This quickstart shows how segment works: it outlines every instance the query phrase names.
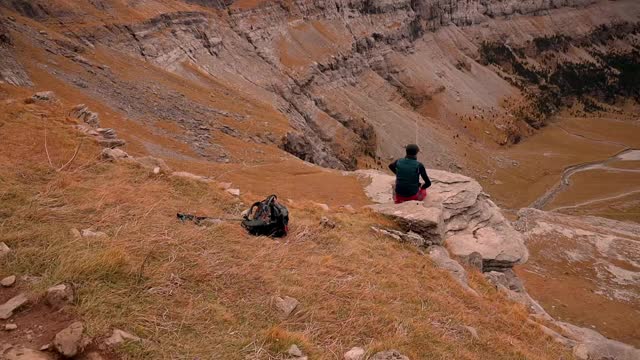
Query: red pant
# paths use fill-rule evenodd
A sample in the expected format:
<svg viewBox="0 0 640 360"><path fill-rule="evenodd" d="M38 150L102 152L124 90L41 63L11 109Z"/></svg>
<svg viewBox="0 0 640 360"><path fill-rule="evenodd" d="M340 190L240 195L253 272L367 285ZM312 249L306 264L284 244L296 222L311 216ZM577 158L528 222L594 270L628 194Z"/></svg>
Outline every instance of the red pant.
<svg viewBox="0 0 640 360"><path fill-rule="evenodd" d="M402 203L408 201L421 201L425 199L427 195L427 190L421 188L418 193L410 197L405 197L397 195L394 191L393 198L395 203L397 204Z"/></svg>

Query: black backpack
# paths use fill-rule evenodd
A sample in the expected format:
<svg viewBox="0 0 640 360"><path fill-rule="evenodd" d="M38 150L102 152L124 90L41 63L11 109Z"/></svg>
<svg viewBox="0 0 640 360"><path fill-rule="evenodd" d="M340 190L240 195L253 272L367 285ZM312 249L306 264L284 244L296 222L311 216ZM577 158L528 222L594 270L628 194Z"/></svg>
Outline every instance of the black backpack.
<svg viewBox="0 0 640 360"><path fill-rule="evenodd" d="M288 231L289 214L288 209L277 201L277 195L271 195L264 200L253 204L245 215L241 225L251 234L258 236L283 237L287 235Z"/></svg>

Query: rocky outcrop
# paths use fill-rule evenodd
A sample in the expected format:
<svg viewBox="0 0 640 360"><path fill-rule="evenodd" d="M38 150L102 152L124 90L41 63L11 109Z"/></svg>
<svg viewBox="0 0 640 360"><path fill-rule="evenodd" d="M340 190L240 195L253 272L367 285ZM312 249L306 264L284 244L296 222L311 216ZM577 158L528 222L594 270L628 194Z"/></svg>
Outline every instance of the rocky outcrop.
<svg viewBox="0 0 640 360"><path fill-rule="evenodd" d="M580 360L606 360L610 359L621 360L632 360L640 358L640 350L626 344L606 338L596 331L589 329L562 322L556 322L555 324L560 327L564 336L575 343L573 350L573 355Z"/></svg>
<svg viewBox="0 0 640 360"><path fill-rule="evenodd" d="M505 270L517 264L521 264L527 261L528 253L521 234L514 229L498 208L482 190L481 186L475 180L462 175L436 170L429 170L428 172L433 184L429 189L427 199L423 202L407 202L397 205L390 203L392 187L395 181L393 176L371 170L356 173L371 182L365 187L365 191L372 200L381 204L372 206L373 210L390 217L397 221L402 228L416 232L425 238L428 244L444 244L454 257L468 258L474 253L479 253L482 257L482 271Z"/></svg>
<svg viewBox="0 0 640 360"><path fill-rule="evenodd" d="M32 86L33 84L30 78L25 71L23 67L16 59L13 52L13 48L14 44L9 29L5 24L5 20L11 22L16 19L10 20L0 19L0 83L6 83L15 86Z"/></svg>

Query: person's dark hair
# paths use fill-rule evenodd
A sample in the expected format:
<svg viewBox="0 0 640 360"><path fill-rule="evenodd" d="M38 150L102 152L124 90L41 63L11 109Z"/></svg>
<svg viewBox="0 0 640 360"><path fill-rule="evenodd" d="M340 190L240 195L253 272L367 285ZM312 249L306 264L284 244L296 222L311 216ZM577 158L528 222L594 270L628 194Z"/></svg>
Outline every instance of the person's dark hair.
<svg viewBox="0 0 640 360"><path fill-rule="evenodd" d="M409 156L416 156L420 150L417 144L410 144L406 146L406 155Z"/></svg>

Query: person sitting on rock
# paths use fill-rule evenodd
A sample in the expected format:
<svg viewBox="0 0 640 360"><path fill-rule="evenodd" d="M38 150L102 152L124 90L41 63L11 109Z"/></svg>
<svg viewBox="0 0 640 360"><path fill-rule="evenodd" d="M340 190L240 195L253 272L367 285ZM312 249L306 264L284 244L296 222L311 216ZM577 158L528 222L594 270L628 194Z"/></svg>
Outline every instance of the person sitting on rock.
<svg viewBox="0 0 640 360"><path fill-rule="evenodd" d="M407 201L415 200L420 201L425 200L427 193L426 189L431 186L431 182L428 176L425 168L423 164L417 160L417 155L420 150L416 144L410 144L406 146L406 156L393 162L389 165L389 169L396 175L396 182L393 190L393 200L397 204ZM424 184L420 185L420 175L424 181Z"/></svg>

